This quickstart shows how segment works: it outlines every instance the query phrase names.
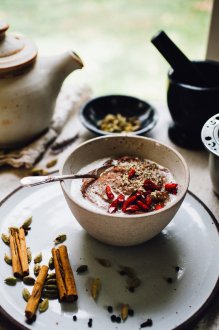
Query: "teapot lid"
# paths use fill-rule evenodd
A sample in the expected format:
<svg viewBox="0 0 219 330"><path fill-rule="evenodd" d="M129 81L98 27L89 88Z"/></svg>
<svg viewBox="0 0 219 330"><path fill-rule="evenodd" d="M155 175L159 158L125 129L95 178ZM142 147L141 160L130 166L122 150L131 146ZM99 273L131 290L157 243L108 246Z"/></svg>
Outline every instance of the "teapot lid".
<svg viewBox="0 0 219 330"><path fill-rule="evenodd" d="M36 58L37 54L37 48L35 44L22 35L16 34L6 33L9 27L9 25L2 21L0 21L0 77L6 76L9 74L17 73L17 72L33 63Z"/></svg>

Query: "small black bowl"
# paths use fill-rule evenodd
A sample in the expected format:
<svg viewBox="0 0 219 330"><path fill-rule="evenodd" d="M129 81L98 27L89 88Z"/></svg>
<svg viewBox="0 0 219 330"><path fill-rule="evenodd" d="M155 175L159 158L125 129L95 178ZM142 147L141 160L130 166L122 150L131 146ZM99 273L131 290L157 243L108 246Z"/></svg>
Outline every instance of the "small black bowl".
<svg viewBox="0 0 219 330"><path fill-rule="evenodd" d="M82 108L80 112L80 118L83 125L89 130L97 135L101 135L118 134L104 131L98 128L98 121L104 118L108 114L120 114L126 117L131 117L135 116L140 120L141 124L140 129L130 133L137 135L142 135L149 131L156 125L158 117L157 112L151 105L144 101L137 98L131 96L119 95L108 95L95 98L86 103Z"/></svg>

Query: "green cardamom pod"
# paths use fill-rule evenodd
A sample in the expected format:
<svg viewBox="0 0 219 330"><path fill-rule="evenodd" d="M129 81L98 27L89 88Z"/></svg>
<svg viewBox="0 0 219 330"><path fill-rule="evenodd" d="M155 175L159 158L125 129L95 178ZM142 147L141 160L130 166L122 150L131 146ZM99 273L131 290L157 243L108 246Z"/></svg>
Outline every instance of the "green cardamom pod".
<svg viewBox="0 0 219 330"><path fill-rule="evenodd" d="M57 288L58 290L57 285L53 284L48 284L47 286L47 283L44 287L44 289L49 290L47 291L52 290L57 290Z"/></svg>
<svg viewBox="0 0 219 330"><path fill-rule="evenodd" d="M43 293L48 294L55 294L53 295L58 294L58 290L56 289L49 289L49 290L44 288L43 291Z"/></svg>
<svg viewBox="0 0 219 330"><path fill-rule="evenodd" d="M10 243L9 236L3 233L2 233L1 237L3 242L7 245L11 244Z"/></svg>
<svg viewBox="0 0 219 330"><path fill-rule="evenodd" d="M136 288L140 286L141 282L139 278L135 277L136 278L129 278L127 279L127 283L129 288Z"/></svg>
<svg viewBox="0 0 219 330"><path fill-rule="evenodd" d="M22 295L25 301L27 302L29 299L31 295L27 288L24 288L22 291Z"/></svg>
<svg viewBox="0 0 219 330"><path fill-rule="evenodd" d="M45 284L48 285L54 284L57 285L57 283L56 279L50 279L46 280Z"/></svg>
<svg viewBox="0 0 219 330"><path fill-rule="evenodd" d="M18 280L14 277L9 277L5 279L5 283L8 285L12 286L16 285L17 281Z"/></svg>
<svg viewBox="0 0 219 330"><path fill-rule="evenodd" d="M123 304L121 310L121 319L124 321L127 319L129 310L129 305L127 304Z"/></svg>
<svg viewBox="0 0 219 330"><path fill-rule="evenodd" d="M47 280L52 279L56 279L56 275L54 271L53 273L48 274L47 276Z"/></svg>
<svg viewBox="0 0 219 330"><path fill-rule="evenodd" d="M111 262L107 259L99 258L95 258L99 264L103 266L103 267L107 267L107 268L111 267Z"/></svg>
<svg viewBox="0 0 219 330"><path fill-rule="evenodd" d="M30 264L32 260L32 255L31 251L29 247L28 246L26 250L27 252L28 264Z"/></svg>
<svg viewBox="0 0 219 330"><path fill-rule="evenodd" d="M54 263L53 258L52 256L49 260L49 261L48 265L50 270L53 270L54 268Z"/></svg>
<svg viewBox="0 0 219 330"><path fill-rule="evenodd" d="M58 299L59 297L59 295L57 291L53 292L48 291L44 291L43 290L42 295L44 298L53 299Z"/></svg>
<svg viewBox="0 0 219 330"><path fill-rule="evenodd" d="M50 161L46 164L47 169L48 168L50 168L56 165L58 160L56 159L54 159Z"/></svg>
<svg viewBox="0 0 219 330"><path fill-rule="evenodd" d="M49 303L48 298L45 298L39 305L39 312L41 313L45 312L48 308L49 307Z"/></svg>
<svg viewBox="0 0 219 330"><path fill-rule="evenodd" d="M40 252L34 259L34 263L36 264L41 262L42 260L42 253Z"/></svg>
<svg viewBox="0 0 219 330"><path fill-rule="evenodd" d="M81 274L87 271L88 270L88 266L86 265L83 265L79 266L76 270L77 274Z"/></svg>
<svg viewBox="0 0 219 330"><path fill-rule="evenodd" d="M30 226L32 222L32 216L30 217L24 221L23 225L21 227L24 229L28 229Z"/></svg>
<svg viewBox="0 0 219 330"><path fill-rule="evenodd" d="M34 269L33 269L35 277L36 275L37 277L40 271L41 267L39 263L38 263L34 265Z"/></svg>
<svg viewBox="0 0 219 330"><path fill-rule="evenodd" d="M30 276L26 276L24 277L23 278L23 283L27 285L34 285L35 281L36 280L32 277Z"/></svg>
<svg viewBox="0 0 219 330"><path fill-rule="evenodd" d="M9 265L12 265L12 261L11 257L9 257L6 253L4 257L5 262Z"/></svg>
<svg viewBox="0 0 219 330"><path fill-rule="evenodd" d="M91 294L94 299L96 299L99 293L101 286L101 282L99 278L94 278L96 279L93 279L91 287Z"/></svg>
<svg viewBox="0 0 219 330"><path fill-rule="evenodd" d="M37 168L33 168L31 171L31 175L36 176L47 175L48 173L48 171L43 169Z"/></svg>
<svg viewBox="0 0 219 330"><path fill-rule="evenodd" d="M62 235L57 236L55 240L54 241L55 245L62 243L67 239L67 236L64 234L60 234Z"/></svg>

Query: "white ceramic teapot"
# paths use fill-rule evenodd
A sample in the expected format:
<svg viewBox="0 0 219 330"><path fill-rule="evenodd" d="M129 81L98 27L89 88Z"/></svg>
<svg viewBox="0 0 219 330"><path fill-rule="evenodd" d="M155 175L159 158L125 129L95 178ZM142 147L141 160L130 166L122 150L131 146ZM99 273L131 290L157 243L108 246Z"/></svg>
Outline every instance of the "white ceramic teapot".
<svg viewBox="0 0 219 330"><path fill-rule="evenodd" d="M32 140L36 137L48 127L51 121L57 96L60 90L63 81L72 71L83 68L83 64L81 60L75 53L70 51L60 55L47 57L37 57L37 49L34 43L23 36L17 34L5 33L10 26L0 21L0 148L12 148L26 143Z"/></svg>

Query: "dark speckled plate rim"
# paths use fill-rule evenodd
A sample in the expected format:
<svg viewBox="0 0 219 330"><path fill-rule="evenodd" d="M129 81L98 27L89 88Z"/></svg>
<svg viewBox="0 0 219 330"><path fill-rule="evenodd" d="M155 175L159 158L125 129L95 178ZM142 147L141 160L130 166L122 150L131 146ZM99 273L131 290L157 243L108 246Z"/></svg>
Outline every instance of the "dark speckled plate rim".
<svg viewBox="0 0 219 330"><path fill-rule="evenodd" d="M125 133L126 134L141 135L143 135L153 129L156 124L157 124L158 120L158 113L156 109L149 103L146 101L136 97L128 95L118 94L110 94L108 95L104 95L97 97L93 98L87 102L82 106L80 110L79 115L80 120L84 127L85 127L92 132L100 136L101 135L108 135L119 134L117 133L105 132L99 129L94 125L90 124L90 123L86 118L84 115L84 111L87 106L92 102L99 99L109 97L120 97L120 96L134 99L147 105L148 109L152 109L152 115L153 119L150 123L150 124L141 129L134 132L129 133ZM125 134L124 133L120 133L123 134Z"/></svg>
<svg viewBox="0 0 219 330"><path fill-rule="evenodd" d="M191 326L195 324L202 316L204 312L208 309L209 309L210 305L217 293L219 289L219 276L217 280L213 289L209 295L209 296L197 312L194 313L191 317L186 320L180 325L172 329L173 330L191 329ZM8 326L10 330L11 329L16 330L14 329L25 330L31 330L32 328L27 327L20 323L9 314L0 306L0 316L2 316L7 323L6 326ZM207 212L209 214L215 225L219 235L219 224L216 218L209 208L204 204L204 202L199 199L195 194L190 191L188 191L188 195L189 193ZM11 197L23 188L22 186L19 186L12 191L4 198L0 201L0 207Z"/></svg>

